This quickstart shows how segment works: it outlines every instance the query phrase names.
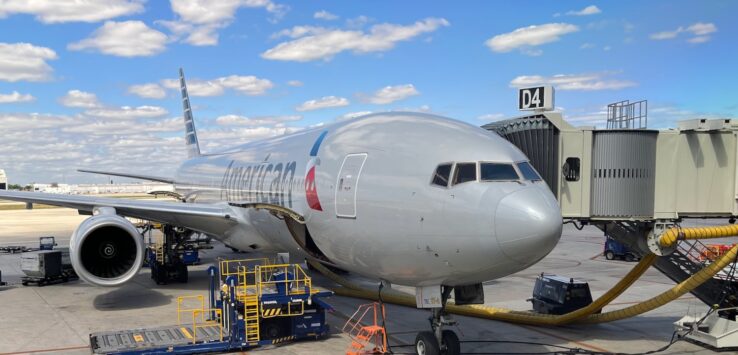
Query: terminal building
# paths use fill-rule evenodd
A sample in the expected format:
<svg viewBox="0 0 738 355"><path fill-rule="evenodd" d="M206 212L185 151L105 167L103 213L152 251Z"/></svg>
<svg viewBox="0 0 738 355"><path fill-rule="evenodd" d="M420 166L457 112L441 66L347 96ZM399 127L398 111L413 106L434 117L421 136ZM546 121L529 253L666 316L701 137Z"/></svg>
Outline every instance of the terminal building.
<svg viewBox="0 0 738 355"><path fill-rule="evenodd" d="M7 176L4 170L2 169L0 169L0 190L7 190L8 188L8 183Z"/></svg>

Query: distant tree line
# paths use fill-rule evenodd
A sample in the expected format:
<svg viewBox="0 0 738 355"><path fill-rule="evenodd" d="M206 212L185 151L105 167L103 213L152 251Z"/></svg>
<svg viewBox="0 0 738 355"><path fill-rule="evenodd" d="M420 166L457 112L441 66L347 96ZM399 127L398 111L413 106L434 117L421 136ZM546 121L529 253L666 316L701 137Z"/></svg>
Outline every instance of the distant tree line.
<svg viewBox="0 0 738 355"><path fill-rule="evenodd" d="M18 184L9 184L8 187L9 190L17 190L30 191L33 189L32 185L28 185L22 186Z"/></svg>

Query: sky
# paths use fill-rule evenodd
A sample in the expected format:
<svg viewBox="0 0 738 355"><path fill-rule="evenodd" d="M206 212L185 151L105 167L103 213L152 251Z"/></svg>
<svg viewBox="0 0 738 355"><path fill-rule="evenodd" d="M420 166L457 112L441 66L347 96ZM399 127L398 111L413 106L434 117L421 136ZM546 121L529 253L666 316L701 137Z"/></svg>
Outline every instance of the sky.
<svg viewBox="0 0 738 355"><path fill-rule="evenodd" d="M247 142L355 117L364 113L401 110L429 112L479 125L521 114L517 110L517 89L546 83L556 88L556 106L573 125L605 126L607 104L623 100L649 100L649 128L673 128L678 120L697 118L738 118L738 100L735 95L738 53L738 1L462 1L415 1L137 0L1 0L0 5L0 141L4 150L0 155L0 168L7 172L11 183L104 183L109 178L75 172L80 168L132 172L171 177L185 157L181 102L176 81L180 66L185 71L202 152L213 152Z"/></svg>

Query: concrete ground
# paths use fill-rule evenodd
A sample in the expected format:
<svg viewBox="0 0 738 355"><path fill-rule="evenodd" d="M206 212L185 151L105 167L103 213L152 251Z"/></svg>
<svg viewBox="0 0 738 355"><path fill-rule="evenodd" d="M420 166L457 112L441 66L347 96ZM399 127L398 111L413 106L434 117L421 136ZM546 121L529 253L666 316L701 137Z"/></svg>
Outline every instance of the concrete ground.
<svg viewBox="0 0 738 355"><path fill-rule="evenodd" d="M79 354L89 353L89 334L96 331L162 326L176 324L176 296L206 294L208 280L204 270L219 257L235 259L254 257L250 254L235 253L215 242L216 248L201 252L202 264L191 268L189 284L154 285L146 269L130 283L118 288L93 287L80 281L42 287L20 285L19 255L0 254L1 277L10 284L0 289L0 355L28 353ZM643 352L660 348L668 343L673 331L672 323L690 312L704 312L708 308L689 294L676 301L638 317L606 324L557 327L532 327L458 316L459 326L455 330L463 342L462 353L537 353L561 350L558 346L601 352ZM525 300L530 297L536 276L542 272L559 274L589 281L594 298L607 290L636 264L622 261L607 261L600 255L604 239L598 230L590 227L580 231L567 226L559 244L549 256L530 269L485 285L485 298L488 305L519 310L531 309ZM72 231L85 217L66 209L0 211L0 245L19 245L36 246L39 236L54 235L61 246L67 244ZM301 342L253 350L272 354L342 354L351 341L338 331L357 306L368 301L336 296L328 301L337 309L327 317L335 334L325 340ZM411 308L387 305L387 326L391 344L411 344L417 331L428 329L428 312ZM652 268L628 291L613 302L605 311L630 305L651 297L673 286L669 279ZM713 352L686 342L678 342L662 353L671 354L705 354ZM315 282L321 286L330 286L330 282L316 275ZM410 347L395 347L395 353L409 353L414 350ZM538 343L547 345L520 344L514 342ZM411 293L411 288L394 286Z"/></svg>

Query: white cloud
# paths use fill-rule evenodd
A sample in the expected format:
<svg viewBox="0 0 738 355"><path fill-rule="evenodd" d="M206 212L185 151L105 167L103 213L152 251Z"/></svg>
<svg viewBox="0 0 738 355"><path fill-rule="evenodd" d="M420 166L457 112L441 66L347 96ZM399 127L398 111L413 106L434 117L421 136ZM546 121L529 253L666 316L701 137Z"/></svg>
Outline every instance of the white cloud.
<svg viewBox="0 0 738 355"><path fill-rule="evenodd" d="M487 40L485 43L492 51L504 53L519 48L523 50L544 44L558 41L563 35L579 31L578 27L574 25L565 23L548 23L550 24L536 25L520 28L508 33L497 35ZM540 55L540 50L527 53L529 54Z"/></svg>
<svg viewBox="0 0 738 355"><path fill-rule="evenodd" d="M234 19L237 10L241 8L264 8L276 19L281 18L287 10L288 6L277 4L269 0L220 0L216 1L208 0L171 0L172 11L179 17L176 21L157 21L157 23L163 25L171 31L176 39L184 37L184 42L198 46L205 46L216 45L219 40L219 30L229 25Z"/></svg>
<svg viewBox="0 0 738 355"><path fill-rule="evenodd" d="M67 107L80 108L96 108L101 106L100 102L95 94L78 90L69 90L67 94L59 99L59 102L63 105Z"/></svg>
<svg viewBox="0 0 738 355"><path fill-rule="evenodd" d="M220 77L210 80L188 80L187 85L188 93L192 96L218 96L223 94L227 88L242 94L253 96L261 95L265 94L268 90L275 86L270 80L251 76L229 75L230 76ZM164 79L161 84L166 88L176 90L180 90L180 84L178 79Z"/></svg>
<svg viewBox="0 0 738 355"><path fill-rule="evenodd" d="M349 105L349 101L345 98L333 96L326 96L319 99L306 101L300 105L296 107L296 111L308 111L327 108L345 106Z"/></svg>
<svg viewBox="0 0 738 355"><path fill-rule="evenodd" d="M0 113L0 126L3 130L3 141L6 142L12 137L5 135L9 132L16 132L28 135L28 130L30 126L35 130L51 128L58 128L70 125L74 123L74 120L68 117L64 116L53 115L33 113L34 114L16 113Z"/></svg>
<svg viewBox="0 0 738 355"><path fill-rule="evenodd" d="M57 54L51 49L44 47L37 46L27 43L4 43L0 42L0 80L12 82L21 81L42 81L49 80L53 69L48 65L47 61L57 59Z"/></svg>
<svg viewBox="0 0 738 355"><path fill-rule="evenodd" d="M499 113L492 113L490 114L486 114L478 116L477 119L478 120L486 122L492 122L500 120L507 117L505 114Z"/></svg>
<svg viewBox="0 0 738 355"><path fill-rule="evenodd" d="M29 94L21 94L16 91L11 92L13 93L7 94L0 94L0 104L9 103L15 103L32 102L36 98Z"/></svg>
<svg viewBox="0 0 738 355"><path fill-rule="evenodd" d="M425 33L433 32L442 27L449 26L449 22L442 18L428 18L406 26L386 23L374 25L366 32L359 30L344 30L305 26L297 26L291 30L281 31L277 34L288 33L294 40L281 43L261 54L264 59L274 60L306 62L321 59L328 60L337 54L346 51L358 54L389 51L399 42L406 41Z"/></svg>
<svg viewBox="0 0 738 355"><path fill-rule="evenodd" d="M159 85L155 83L145 83L147 84L133 85L128 88L128 92L143 98L160 99L166 97L166 93L164 89Z"/></svg>
<svg viewBox="0 0 738 355"><path fill-rule="evenodd" d="M609 90L617 90L635 86L638 84L634 82L626 80L609 79L606 77L612 74L608 72L600 72L602 73L580 74L560 74L547 77L538 75L520 76L513 79L510 83L510 87L519 88L540 85L552 85L558 90L571 90L586 91Z"/></svg>
<svg viewBox="0 0 738 355"><path fill-rule="evenodd" d="M567 12L567 15L580 16L584 16L598 14L602 12L598 7L594 5L590 5L581 10L577 11L571 11Z"/></svg>
<svg viewBox="0 0 738 355"><path fill-rule="evenodd" d="M165 34L150 28L144 23L140 21L127 21L121 22L107 21L104 25L95 31L92 36L77 42L70 44L66 47L70 50L95 50L105 54L124 57L151 56L160 53L166 49L167 37Z"/></svg>
<svg viewBox="0 0 738 355"><path fill-rule="evenodd" d="M151 133L168 133L181 132L183 128L182 118L171 118L164 120L152 120L136 122L132 122L129 120L119 120L95 121L63 128L62 131L73 133L81 133L99 136L101 135L106 136L136 135L142 132ZM114 145L119 142L113 142Z"/></svg>
<svg viewBox="0 0 738 355"><path fill-rule="evenodd" d="M328 20L328 21L332 20L336 20L340 17L336 15L329 12L325 10L320 10L322 11L315 12L313 16L316 19Z"/></svg>
<svg viewBox="0 0 738 355"><path fill-rule="evenodd" d="M247 117L243 116L230 114L231 115L226 115L216 118L216 123L223 126L280 126L287 122L294 122L302 119L301 115L270 116Z"/></svg>
<svg viewBox="0 0 738 355"><path fill-rule="evenodd" d="M351 112L344 114L340 116L335 120L339 121L342 121L352 119L363 116L368 115L373 113L373 111L360 111L356 112Z"/></svg>
<svg viewBox="0 0 738 355"><path fill-rule="evenodd" d="M201 81L203 80L193 80L191 79L187 81L187 88L190 96L198 96L205 97L222 95L225 91L222 85L221 85L215 80ZM180 87L179 79L165 79L160 82L165 88L179 91Z"/></svg>
<svg viewBox="0 0 738 355"><path fill-rule="evenodd" d="M412 96L415 96L420 94L412 84L403 84L405 85L387 86L378 90L372 95L366 98L366 101L375 104L382 105L405 99Z"/></svg>
<svg viewBox="0 0 738 355"><path fill-rule="evenodd" d="M136 107L124 106L118 108L114 107L109 107L93 109L85 111L84 114L91 117L105 119L121 119L123 120L145 118L153 118L162 117L168 114L167 110L161 107L155 106L145 106Z"/></svg>
<svg viewBox="0 0 738 355"><path fill-rule="evenodd" d="M300 87L304 85L304 83L298 80L291 80L287 82L288 87L289 86L296 87Z"/></svg>
<svg viewBox="0 0 738 355"><path fill-rule="evenodd" d="M35 15L36 19L44 23L87 22L96 22L122 16L143 12L144 8L142 0L81 0L71 1L49 0L5 0L0 3L0 18L15 14L20 14Z"/></svg>
<svg viewBox="0 0 738 355"><path fill-rule="evenodd" d="M692 43L698 44L699 43L703 43L708 41L712 38L709 36L696 36L698 37L693 37L687 40L687 42Z"/></svg>
<svg viewBox="0 0 738 355"><path fill-rule="evenodd" d="M590 43L585 43L580 46L580 49L587 49L594 48L595 46L594 44Z"/></svg>
<svg viewBox="0 0 738 355"><path fill-rule="evenodd" d="M708 41L712 38L708 35L718 31L717 27L712 23L704 23L698 22L686 27L681 26L674 30L670 31L665 31L654 33L649 36L652 40L665 40L677 38L680 34L685 33L694 36L687 39L687 42L692 43L703 43Z"/></svg>

